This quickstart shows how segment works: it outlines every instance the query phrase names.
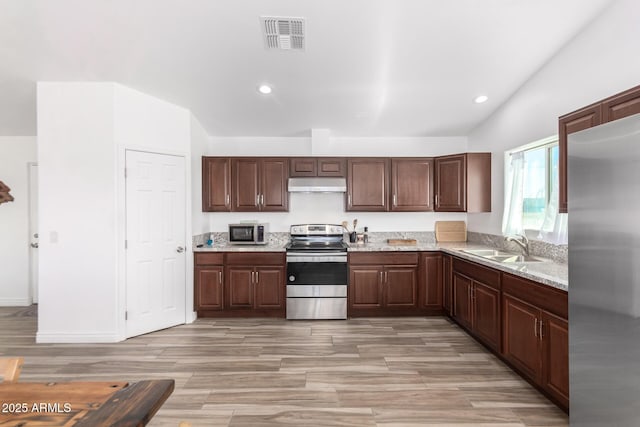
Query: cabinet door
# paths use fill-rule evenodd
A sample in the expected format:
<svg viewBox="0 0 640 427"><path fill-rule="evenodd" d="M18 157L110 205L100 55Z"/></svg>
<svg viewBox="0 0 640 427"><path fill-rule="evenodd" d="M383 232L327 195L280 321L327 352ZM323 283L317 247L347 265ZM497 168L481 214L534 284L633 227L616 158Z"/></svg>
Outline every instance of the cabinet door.
<svg viewBox="0 0 640 427"><path fill-rule="evenodd" d="M387 307L417 307L417 271L416 267L410 266L405 267L401 266L387 266L384 270L384 305Z"/></svg>
<svg viewBox="0 0 640 427"><path fill-rule="evenodd" d="M233 202L232 207L233 211L260 211L259 198L259 193L260 189L259 180L259 160L254 158L243 158L241 159L233 159L232 164L233 185L232 198Z"/></svg>
<svg viewBox="0 0 640 427"><path fill-rule="evenodd" d="M568 212L567 197L568 197L567 178L567 139L569 134L596 126L602 123L601 112L601 104L595 104L559 118L559 132L558 130L559 143L559 212L564 213Z"/></svg>
<svg viewBox="0 0 640 427"><path fill-rule="evenodd" d="M388 159L372 158L355 158L348 160L347 197L347 211L388 211Z"/></svg>
<svg viewBox="0 0 640 427"><path fill-rule="evenodd" d="M318 158L317 163L318 164L317 171L317 176L322 177L346 177L346 159L342 158Z"/></svg>
<svg viewBox="0 0 640 427"><path fill-rule="evenodd" d="M206 267L196 267L195 272L195 310L219 310L223 309L223 266L208 266Z"/></svg>
<svg viewBox="0 0 640 427"><path fill-rule="evenodd" d="M261 177L260 182L260 210L265 211L288 211L288 206L289 194L287 190L288 168L288 159L262 159L260 173Z"/></svg>
<svg viewBox="0 0 640 427"><path fill-rule="evenodd" d="M274 267L259 267L256 269L255 284L255 308L268 309L280 309L284 308L285 297L284 296L285 289L284 276L284 268Z"/></svg>
<svg viewBox="0 0 640 427"><path fill-rule="evenodd" d="M473 318L472 322L474 332L488 345L500 352L501 335L500 312L500 292L493 288L474 281L474 287L472 293L472 307Z"/></svg>
<svg viewBox="0 0 640 427"><path fill-rule="evenodd" d="M466 211L466 156L463 154L458 155L439 157L435 159L435 211L458 212L462 212Z"/></svg>
<svg viewBox="0 0 640 427"><path fill-rule="evenodd" d="M227 280L225 284L225 289L228 300L227 307L232 308L253 308L254 304L253 291L255 273L252 267L227 267L226 272Z"/></svg>
<svg viewBox="0 0 640 427"><path fill-rule="evenodd" d="M202 211L208 212L217 211L231 211L231 162L229 158L220 158L202 157Z"/></svg>
<svg viewBox="0 0 640 427"><path fill-rule="evenodd" d="M537 382L539 381L541 369L540 345L539 332L540 310L536 307L508 295L504 295L503 300L504 326L504 342L503 353L506 359L516 367L525 375Z"/></svg>
<svg viewBox="0 0 640 427"><path fill-rule="evenodd" d="M421 255L420 297L422 307L432 309L441 309L443 304L443 279L442 256L437 253L426 253Z"/></svg>
<svg viewBox="0 0 640 427"><path fill-rule="evenodd" d="M384 271L382 267L373 266L369 267L361 266L350 268L350 279L348 288L349 302L350 306L354 308L366 308L383 307L383 302L381 289Z"/></svg>
<svg viewBox="0 0 640 427"><path fill-rule="evenodd" d="M447 255L443 255L442 259L443 283L443 307L445 311L448 315L452 315L452 303L453 299L452 286L452 260L451 256Z"/></svg>
<svg viewBox="0 0 640 427"><path fill-rule="evenodd" d="M569 404L569 365L568 344L569 340L568 331L568 324L566 320L545 311L542 311L542 317L543 325L542 329L543 361L543 387L556 397L567 408Z"/></svg>
<svg viewBox="0 0 640 427"><path fill-rule="evenodd" d="M453 315L459 323L469 329L472 327L470 296L471 296L472 283L471 279L467 278L467 277L454 272L453 275L453 293L454 297L453 302L454 306Z"/></svg>
<svg viewBox="0 0 640 427"><path fill-rule="evenodd" d="M317 158L291 158L290 161L290 177L317 177Z"/></svg>
<svg viewBox="0 0 640 427"><path fill-rule="evenodd" d="M434 197L433 192L433 159L429 158L418 158L414 159L392 159L391 172L391 211L433 211L433 201Z"/></svg>

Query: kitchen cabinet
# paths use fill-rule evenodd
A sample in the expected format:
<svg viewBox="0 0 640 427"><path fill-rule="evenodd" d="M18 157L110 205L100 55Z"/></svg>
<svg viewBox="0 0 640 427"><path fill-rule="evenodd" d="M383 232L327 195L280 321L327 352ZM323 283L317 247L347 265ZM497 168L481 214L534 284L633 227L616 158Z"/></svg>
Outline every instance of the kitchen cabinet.
<svg viewBox="0 0 640 427"><path fill-rule="evenodd" d="M437 252L422 252L420 255L420 264L419 291L420 307L425 309L432 313L437 314L442 313L443 305L443 256Z"/></svg>
<svg viewBox="0 0 640 427"><path fill-rule="evenodd" d="M283 253L227 253L226 258L225 269L227 280L224 285L227 297L226 306L229 310L240 310L255 315L263 315L273 312L284 317L285 301L285 261Z"/></svg>
<svg viewBox="0 0 640 427"><path fill-rule="evenodd" d="M435 211L444 212L491 212L491 153L464 153L455 155L436 157L434 162L435 172Z"/></svg>
<svg viewBox="0 0 640 427"><path fill-rule="evenodd" d="M223 289L224 278L223 255L216 253L194 253L194 260L195 267L194 280L194 308L200 316L204 315L206 311L219 311L224 308L223 299L224 294Z"/></svg>
<svg viewBox="0 0 640 427"><path fill-rule="evenodd" d="M388 191L389 185L389 159L385 158L349 158L347 161L347 178L346 211L389 211Z"/></svg>
<svg viewBox="0 0 640 427"><path fill-rule="evenodd" d="M433 211L433 203L434 197L433 193L434 161L432 158L393 158L391 161L391 211Z"/></svg>
<svg viewBox="0 0 640 427"><path fill-rule="evenodd" d="M228 158L206 157L202 157L202 211L206 212L227 211L231 211L231 160Z"/></svg>
<svg viewBox="0 0 640 427"><path fill-rule="evenodd" d="M559 212L563 213L568 211L567 197L568 197L567 177L568 135L583 130L640 113L640 86L637 86L575 111L559 117L558 126L559 160Z"/></svg>
<svg viewBox="0 0 640 427"><path fill-rule="evenodd" d="M452 284L452 256L443 253L442 258L442 287L443 309L447 315L452 316L452 303L453 299Z"/></svg>
<svg viewBox="0 0 640 427"><path fill-rule="evenodd" d="M357 252L349 254L348 310L351 317L360 316L414 315L420 313L418 301L418 254L414 252L407 252L387 254L378 252L370 253L362 253Z"/></svg>
<svg viewBox="0 0 640 427"><path fill-rule="evenodd" d="M290 177L346 177L346 158L309 157L303 158L290 158Z"/></svg>
<svg viewBox="0 0 640 427"><path fill-rule="evenodd" d="M289 194L287 188L288 171L289 161L285 158L233 158L232 163L232 211L241 211L245 212L256 211L288 211Z"/></svg>
<svg viewBox="0 0 640 427"><path fill-rule="evenodd" d="M568 408L569 402L568 335L568 301L566 292L545 286L508 274L503 274L503 323L504 337L503 356L509 363L527 378L540 387L564 408Z"/></svg>
<svg viewBox="0 0 640 427"><path fill-rule="evenodd" d="M501 321L500 290L501 284L499 272L495 270L453 257L452 266L453 276L453 317L459 324L468 330L487 346L499 352L501 347Z"/></svg>

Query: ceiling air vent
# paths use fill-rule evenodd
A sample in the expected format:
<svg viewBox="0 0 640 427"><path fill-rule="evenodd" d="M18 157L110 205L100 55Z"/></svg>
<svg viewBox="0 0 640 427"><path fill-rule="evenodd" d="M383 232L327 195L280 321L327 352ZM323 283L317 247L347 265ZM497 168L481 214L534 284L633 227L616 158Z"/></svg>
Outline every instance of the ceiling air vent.
<svg viewBox="0 0 640 427"><path fill-rule="evenodd" d="M305 22L304 18L280 17L260 17L265 41L266 49L293 50L304 50L305 46Z"/></svg>

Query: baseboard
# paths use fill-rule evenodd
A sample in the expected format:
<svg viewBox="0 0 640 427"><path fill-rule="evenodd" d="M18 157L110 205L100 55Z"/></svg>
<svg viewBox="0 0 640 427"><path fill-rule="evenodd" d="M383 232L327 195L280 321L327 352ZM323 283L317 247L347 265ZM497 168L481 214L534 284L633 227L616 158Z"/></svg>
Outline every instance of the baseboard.
<svg viewBox="0 0 640 427"><path fill-rule="evenodd" d="M14 307L29 306L32 304L30 298L0 298L0 306L5 307Z"/></svg>
<svg viewBox="0 0 640 427"><path fill-rule="evenodd" d="M117 333L93 332L79 333L57 332L37 332L36 337L36 343L112 343L121 341L124 339Z"/></svg>

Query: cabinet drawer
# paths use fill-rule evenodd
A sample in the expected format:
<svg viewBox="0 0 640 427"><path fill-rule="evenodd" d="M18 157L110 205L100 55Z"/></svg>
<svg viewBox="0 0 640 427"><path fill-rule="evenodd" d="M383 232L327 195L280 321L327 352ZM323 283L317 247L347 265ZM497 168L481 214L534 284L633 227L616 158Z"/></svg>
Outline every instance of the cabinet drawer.
<svg viewBox="0 0 640 427"><path fill-rule="evenodd" d="M500 288L500 272L496 270L465 261L454 257L453 262L453 271L463 274L470 278L499 290Z"/></svg>
<svg viewBox="0 0 640 427"><path fill-rule="evenodd" d="M242 252L244 253L226 252L226 265L247 265L251 266L264 265L272 265L285 266L285 253L275 252Z"/></svg>
<svg viewBox="0 0 640 427"><path fill-rule="evenodd" d="M418 265L418 256L417 252L372 252L368 253L352 252L349 255L349 260L350 264L371 265Z"/></svg>
<svg viewBox="0 0 640 427"><path fill-rule="evenodd" d="M568 317L568 292L554 288L506 273L503 273L502 283L504 292L516 297L528 303L550 312L565 319Z"/></svg>
<svg viewBox="0 0 640 427"><path fill-rule="evenodd" d="M195 265L222 265L224 256L223 253L195 253Z"/></svg>

